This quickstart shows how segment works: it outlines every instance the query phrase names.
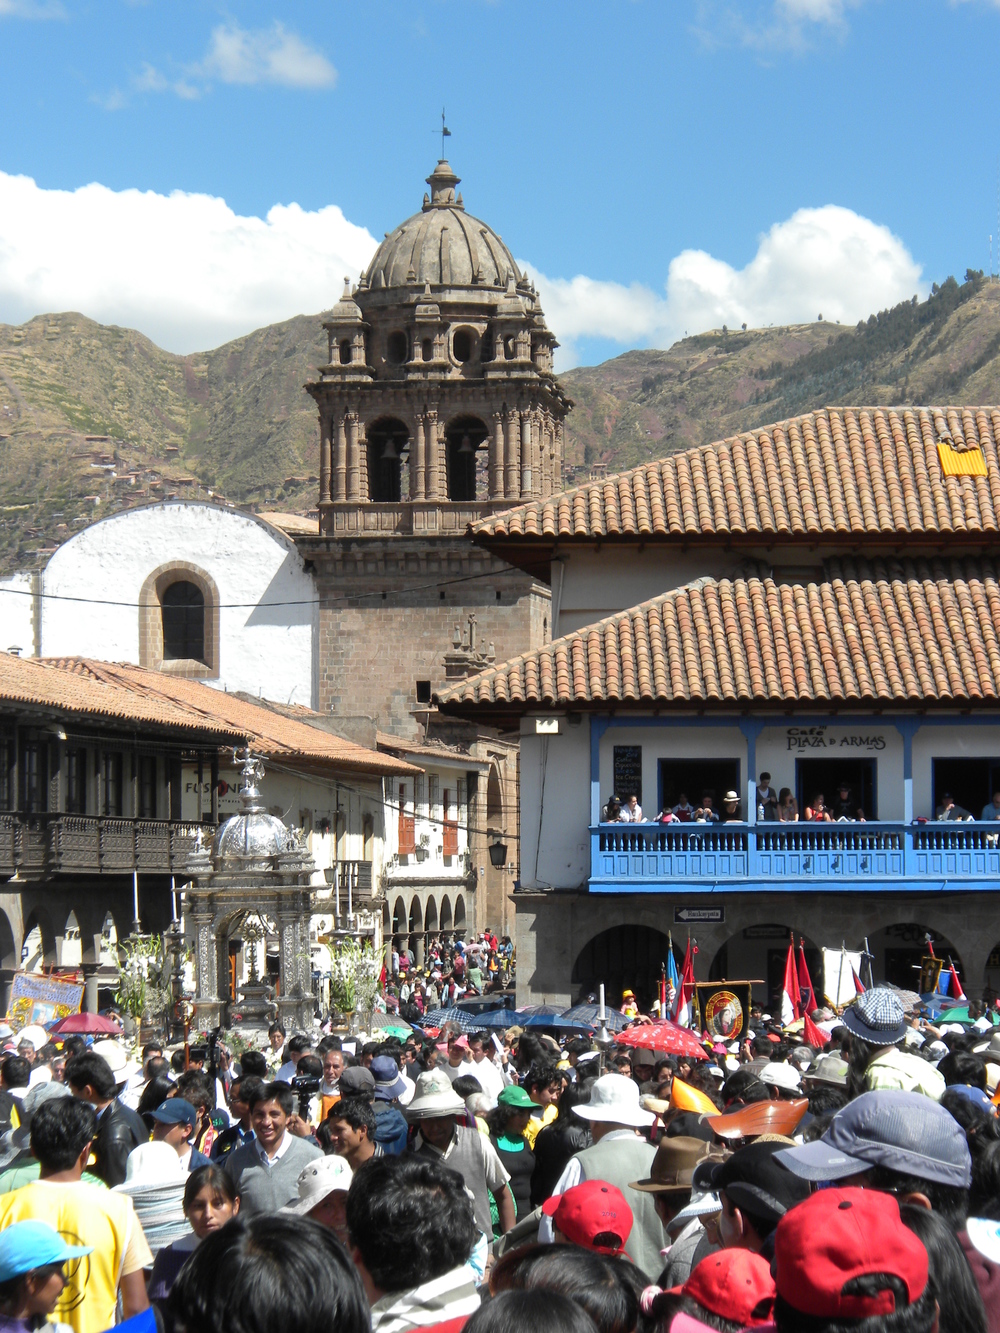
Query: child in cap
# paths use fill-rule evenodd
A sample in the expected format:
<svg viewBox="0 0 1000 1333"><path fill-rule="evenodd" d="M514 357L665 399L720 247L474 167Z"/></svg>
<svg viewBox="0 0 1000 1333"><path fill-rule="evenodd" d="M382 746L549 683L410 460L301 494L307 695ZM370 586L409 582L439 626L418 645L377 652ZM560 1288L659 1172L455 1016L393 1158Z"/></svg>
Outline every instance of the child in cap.
<svg viewBox="0 0 1000 1333"><path fill-rule="evenodd" d="M70 1333L69 1325L47 1321L66 1287L65 1264L71 1260L83 1258L92 1252L92 1247L68 1246L54 1228L39 1220L26 1220L12 1224L0 1233L0 1326L4 1333L29 1333L38 1327Z"/></svg>

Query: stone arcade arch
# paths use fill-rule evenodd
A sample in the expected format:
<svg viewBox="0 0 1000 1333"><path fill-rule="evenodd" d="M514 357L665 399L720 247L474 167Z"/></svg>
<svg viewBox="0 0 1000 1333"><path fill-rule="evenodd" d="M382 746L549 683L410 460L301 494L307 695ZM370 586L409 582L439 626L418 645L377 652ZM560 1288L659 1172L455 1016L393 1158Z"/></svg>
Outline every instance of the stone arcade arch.
<svg viewBox="0 0 1000 1333"><path fill-rule="evenodd" d="M424 953L423 916L418 896L414 895L411 901L409 916L409 946L414 955L415 965L423 966Z"/></svg>
<svg viewBox="0 0 1000 1333"><path fill-rule="evenodd" d="M461 938L465 935L467 928L466 906L464 896L460 894L456 897L455 907L454 926L454 930L456 937Z"/></svg>
<svg viewBox="0 0 1000 1333"><path fill-rule="evenodd" d="M392 936L398 950L406 947L408 931L408 922L405 904L403 898L398 896L393 907L392 928Z"/></svg>
<svg viewBox="0 0 1000 1333"><path fill-rule="evenodd" d="M442 896L440 911L440 929L443 934L452 932L453 927L452 906L447 894Z"/></svg>
<svg viewBox="0 0 1000 1333"><path fill-rule="evenodd" d="M804 938L807 964L812 982L818 993L817 1004L821 1003L822 973L822 956L819 945L794 923L774 922L745 927L729 936L715 951L708 969L707 980L748 980L755 983L752 990L753 1001L771 1009L779 1006L789 943L794 942L797 961L799 941ZM675 952L683 952L684 942L675 941ZM703 979L702 969L696 968L697 979Z"/></svg>
<svg viewBox="0 0 1000 1333"><path fill-rule="evenodd" d="M45 967L57 966L55 935L49 915L43 908L35 907L26 920L21 951L21 967L28 972L36 972Z"/></svg>
<svg viewBox="0 0 1000 1333"><path fill-rule="evenodd" d="M596 996L600 983L605 984L607 1004L617 1007L621 1002L622 992L626 987L635 991L641 1007L647 1009L656 996L661 967L667 956L668 942L667 935L658 930L642 930L628 926L617 926L600 932L589 940L580 951L573 966L572 980L583 1000L592 991Z"/></svg>
<svg viewBox="0 0 1000 1333"><path fill-rule="evenodd" d="M438 916L437 905L435 900L432 895L428 900L425 911L424 926L425 932L428 937L437 934L438 928Z"/></svg>

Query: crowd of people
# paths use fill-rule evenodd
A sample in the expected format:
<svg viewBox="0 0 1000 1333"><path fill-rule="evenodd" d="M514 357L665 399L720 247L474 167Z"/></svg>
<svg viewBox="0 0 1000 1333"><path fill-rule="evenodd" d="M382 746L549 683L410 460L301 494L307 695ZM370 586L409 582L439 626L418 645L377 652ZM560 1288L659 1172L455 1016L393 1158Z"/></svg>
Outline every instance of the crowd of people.
<svg viewBox="0 0 1000 1333"><path fill-rule="evenodd" d="M8 1035L0 1084L0 1333L26 1333L47 1323L79 1333L100 1333L122 1320L179 1333L410 1333L677 1333L753 1329L802 1333L1000 1333L1000 1031L989 1018L938 1027L887 987L873 987L839 1014L820 1009L787 1028L755 1009L737 1039L723 1043L642 1019L601 1046L585 1031L565 1036L511 1026L500 1039L455 1025L374 1041L272 1028L266 1050L246 1049L236 1061L223 1046L171 1052L150 1044L135 1061L120 1042L68 1038L58 1047ZM653 1036L685 1054L649 1049Z"/></svg>
<svg viewBox="0 0 1000 1333"><path fill-rule="evenodd" d="M443 935L433 935L423 940L423 961L418 964L413 948L393 946L389 968L383 973L381 989L387 1009L417 1023L424 1015L436 1009L452 1007L462 998L501 992L511 985L515 966L514 949L509 936L498 937L494 932L487 930L477 934L469 941Z"/></svg>
<svg viewBox="0 0 1000 1333"><path fill-rule="evenodd" d="M757 780L753 798L757 822L866 822L868 815L849 782L839 783L834 799L828 802L823 791L816 791L800 813L798 801L789 787L781 787L777 792L772 785L770 772L762 772ZM612 795L602 810L601 823L722 823L743 822L747 817L737 790L726 790L719 803L714 792L704 791L696 804L692 804L686 792L680 791L675 802L665 804L652 821L644 814L636 794ZM1000 789L983 806L978 816L959 804L950 792L943 792L935 807L934 820L939 821L1000 821Z"/></svg>

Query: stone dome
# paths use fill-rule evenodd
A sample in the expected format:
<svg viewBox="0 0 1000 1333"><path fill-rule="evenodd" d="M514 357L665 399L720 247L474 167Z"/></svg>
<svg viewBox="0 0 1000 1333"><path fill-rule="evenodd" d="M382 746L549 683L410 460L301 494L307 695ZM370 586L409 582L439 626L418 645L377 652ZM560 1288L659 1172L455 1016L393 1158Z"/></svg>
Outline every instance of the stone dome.
<svg viewBox="0 0 1000 1333"><path fill-rule="evenodd" d="M264 775L260 762L248 756L243 768L243 782L240 788L240 811L221 824L214 835L211 848L211 863L216 872L262 871L275 868L275 858L297 846L294 836L281 820L268 812L261 800L259 782Z"/></svg>
<svg viewBox="0 0 1000 1333"><path fill-rule="evenodd" d="M427 182L431 189L430 196L425 195L422 211L409 218L388 235L378 249L362 280L362 286L372 290L429 284L433 287L473 286L506 289L511 275L517 284L522 276L510 252L499 236L482 221L465 212L461 196L454 193L460 181L446 161L441 160Z"/></svg>

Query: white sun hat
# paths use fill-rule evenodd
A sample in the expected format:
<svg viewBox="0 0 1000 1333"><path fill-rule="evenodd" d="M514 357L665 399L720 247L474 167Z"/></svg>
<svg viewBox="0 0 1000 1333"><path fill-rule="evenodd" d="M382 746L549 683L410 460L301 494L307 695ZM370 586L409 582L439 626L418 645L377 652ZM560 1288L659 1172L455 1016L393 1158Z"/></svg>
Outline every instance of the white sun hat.
<svg viewBox="0 0 1000 1333"><path fill-rule="evenodd" d="M102 1057L108 1064L118 1084L123 1083L140 1070L141 1066L135 1061L130 1059L126 1051L120 1043L113 1039L106 1039L94 1043L91 1048L91 1052Z"/></svg>
<svg viewBox="0 0 1000 1333"><path fill-rule="evenodd" d="M297 1177L298 1199L278 1211L301 1216L307 1214L316 1207L330 1194L339 1191L347 1194L353 1177L352 1169L344 1158L334 1155L328 1155L310 1162Z"/></svg>
<svg viewBox="0 0 1000 1333"><path fill-rule="evenodd" d="M764 1066L759 1075L760 1080L767 1085L776 1087L784 1091L798 1091L801 1087L801 1076L798 1070L789 1064L781 1062L771 1062Z"/></svg>
<svg viewBox="0 0 1000 1333"><path fill-rule="evenodd" d="M450 1079L442 1070L432 1069L419 1075L414 1095L406 1109L407 1116L414 1119L453 1115L464 1115L466 1111L465 1102L455 1093Z"/></svg>
<svg viewBox="0 0 1000 1333"><path fill-rule="evenodd" d="M637 1128L646 1127L652 1124L655 1118L654 1113L641 1108L638 1085L631 1079L619 1074L610 1073L599 1077L591 1087L589 1102L575 1107L574 1114L592 1121L619 1124Z"/></svg>

